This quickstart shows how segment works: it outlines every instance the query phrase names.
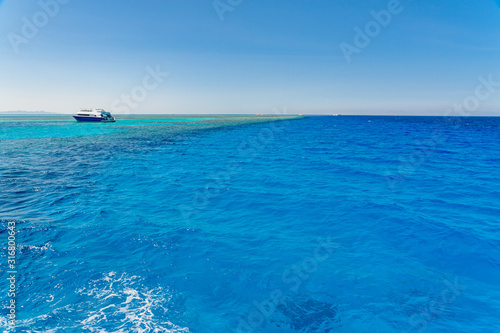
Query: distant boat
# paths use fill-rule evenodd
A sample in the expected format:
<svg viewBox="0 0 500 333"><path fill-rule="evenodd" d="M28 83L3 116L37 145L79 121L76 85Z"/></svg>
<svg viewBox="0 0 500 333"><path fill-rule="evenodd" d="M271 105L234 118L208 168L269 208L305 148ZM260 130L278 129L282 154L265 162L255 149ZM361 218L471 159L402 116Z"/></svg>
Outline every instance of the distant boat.
<svg viewBox="0 0 500 333"><path fill-rule="evenodd" d="M83 109L75 115L72 116L79 122L115 122L115 118L110 114L112 113L107 112L102 109Z"/></svg>

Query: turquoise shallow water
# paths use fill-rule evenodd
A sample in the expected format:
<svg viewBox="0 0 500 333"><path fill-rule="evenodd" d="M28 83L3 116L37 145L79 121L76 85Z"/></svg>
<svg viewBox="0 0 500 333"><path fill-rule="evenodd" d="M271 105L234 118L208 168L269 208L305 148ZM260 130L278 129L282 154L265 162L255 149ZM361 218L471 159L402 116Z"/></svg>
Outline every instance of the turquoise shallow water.
<svg viewBox="0 0 500 333"><path fill-rule="evenodd" d="M380 117L311 117L273 121L260 117L156 117L123 118L112 124L79 124L62 117L0 117L0 162L1 280L6 282L8 222L15 223L17 231L17 274L18 332L498 332L500 325L500 252L499 203L500 118ZM1 284L0 297L4 312L0 325L6 331L7 282Z"/></svg>

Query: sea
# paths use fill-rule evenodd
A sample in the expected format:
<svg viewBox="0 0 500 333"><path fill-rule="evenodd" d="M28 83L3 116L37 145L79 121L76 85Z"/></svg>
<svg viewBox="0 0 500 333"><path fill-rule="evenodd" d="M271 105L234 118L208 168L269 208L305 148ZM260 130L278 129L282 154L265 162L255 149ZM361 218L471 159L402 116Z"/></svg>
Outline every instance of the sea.
<svg viewBox="0 0 500 333"><path fill-rule="evenodd" d="M0 116L0 331L5 332L229 332L242 333L411 332L500 333L500 117L320 116L241 116L117 115L115 123L76 123L69 115L23 116Z"/></svg>

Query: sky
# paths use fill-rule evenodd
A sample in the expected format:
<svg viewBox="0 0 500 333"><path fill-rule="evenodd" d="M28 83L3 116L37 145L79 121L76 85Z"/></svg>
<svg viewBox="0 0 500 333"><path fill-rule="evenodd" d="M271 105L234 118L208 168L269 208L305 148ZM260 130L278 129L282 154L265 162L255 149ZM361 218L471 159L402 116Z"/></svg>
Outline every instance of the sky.
<svg viewBox="0 0 500 333"><path fill-rule="evenodd" d="M456 115L500 115L500 0L459 1L455 0L214 0L105 0L0 0L0 111L33 110L62 113L74 113L82 108L103 108L114 113L148 114L159 113L225 114L285 112L291 114L366 114L411 115Z"/></svg>

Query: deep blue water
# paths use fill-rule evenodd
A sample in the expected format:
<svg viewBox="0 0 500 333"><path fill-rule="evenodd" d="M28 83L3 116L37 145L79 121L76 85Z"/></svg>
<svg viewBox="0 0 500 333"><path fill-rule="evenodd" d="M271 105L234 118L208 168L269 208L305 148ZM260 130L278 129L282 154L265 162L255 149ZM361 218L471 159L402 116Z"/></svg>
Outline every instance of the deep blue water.
<svg viewBox="0 0 500 333"><path fill-rule="evenodd" d="M18 332L442 332L500 332L500 118L380 117L327 116L254 123L257 118L134 118L118 120L115 124L80 124L57 118L0 118L0 167L1 273L2 330L7 332L7 222L16 222Z"/></svg>

